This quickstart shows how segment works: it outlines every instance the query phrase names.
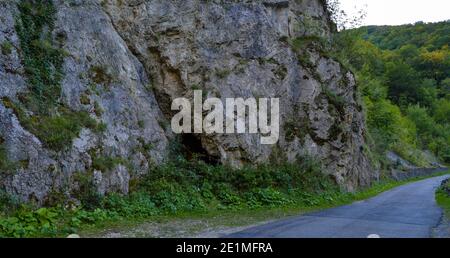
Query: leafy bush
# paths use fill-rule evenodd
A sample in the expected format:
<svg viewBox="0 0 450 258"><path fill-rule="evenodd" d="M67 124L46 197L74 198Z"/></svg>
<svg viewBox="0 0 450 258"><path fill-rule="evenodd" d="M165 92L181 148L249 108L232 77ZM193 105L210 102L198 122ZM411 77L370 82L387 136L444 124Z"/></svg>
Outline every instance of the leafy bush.
<svg viewBox="0 0 450 258"><path fill-rule="evenodd" d="M24 210L20 210L15 216L4 219L0 218L0 237L10 236L15 237L26 237L40 235L53 235L57 232L57 227L56 223L58 215L54 210L45 208L41 208L35 211L31 212Z"/></svg>
<svg viewBox="0 0 450 258"><path fill-rule="evenodd" d="M0 215L8 215L12 214L17 211L20 207L20 203L18 199L11 195L7 193L4 189L0 189Z"/></svg>
<svg viewBox="0 0 450 258"><path fill-rule="evenodd" d="M125 196L117 194L112 194L108 196L103 200L102 207L107 210L114 212L121 216L129 218L136 217L148 217L159 214L155 204L147 193L143 192L132 192L129 196Z"/></svg>
<svg viewBox="0 0 450 258"><path fill-rule="evenodd" d="M100 206L102 201L102 196L98 192L96 188L93 180L93 176L89 173L88 174L84 173L74 173L74 180L78 187L77 191L73 192L74 197L78 199L81 203L83 208L90 211L94 210Z"/></svg>
<svg viewBox="0 0 450 258"><path fill-rule="evenodd" d="M11 54L14 47L9 41L5 41L1 43L0 46L1 53L4 55L9 55Z"/></svg>
<svg viewBox="0 0 450 258"><path fill-rule="evenodd" d="M9 160L9 158L7 152L6 147L3 142L1 138L0 139L0 176L2 176L2 174L9 173L15 168L15 164Z"/></svg>
<svg viewBox="0 0 450 258"><path fill-rule="evenodd" d="M262 188L264 189L257 188L245 194L244 195L246 202L247 200L247 204L250 208L261 207L281 207L293 203L293 201L286 197L286 194L284 194L279 191L272 188Z"/></svg>
<svg viewBox="0 0 450 258"><path fill-rule="evenodd" d="M100 156L100 157L96 155L93 154L91 155L92 159L92 169L98 170L103 172L107 172L113 169L117 166L125 163L125 161L121 158L114 157Z"/></svg>

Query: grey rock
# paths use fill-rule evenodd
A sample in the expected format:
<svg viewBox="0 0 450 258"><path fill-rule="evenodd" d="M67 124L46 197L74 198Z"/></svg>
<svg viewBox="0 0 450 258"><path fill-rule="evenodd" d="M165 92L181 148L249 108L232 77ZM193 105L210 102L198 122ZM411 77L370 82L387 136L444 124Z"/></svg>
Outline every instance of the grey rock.
<svg viewBox="0 0 450 258"><path fill-rule="evenodd" d="M85 129L67 150L59 153L46 149L36 137L22 127L14 113L0 102L0 135L5 141L10 159L14 161L28 160L29 164L3 180L5 188L25 201L35 198L38 203L43 203L49 194L56 189L69 193L77 188L72 179L77 172L89 174L95 155L127 160L130 166L119 165L109 171L92 171L93 179L100 193L118 192L127 193L130 179L150 172L151 164L160 164L168 158L169 141L173 138L169 128L165 128L173 114L170 108L172 100L179 97L192 97L194 87L202 89L208 97L218 97L222 99L229 97L281 98L281 138L276 146L260 145L260 135L195 135L201 147L212 159L238 167L248 163L258 164L267 162L274 157L284 157L292 161L299 155L313 155L325 164L325 172L333 176L342 187L351 191L360 186L368 185L376 175L363 151L366 133L364 115L356 97L355 78L336 61L322 55L313 48L305 49L312 65L304 63L288 42L298 37L313 36L328 39L334 28L321 0L289 1L264 1L134 0L111 1L77 0L68 1L54 0L58 12L54 35L64 35L63 49L69 53L64 62L65 77L62 83L62 102L73 110L89 112L92 118L106 125L106 132L98 133ZM0 59L0 95L17 101L17 94L28 89L20 58L20 44L14 28L14 16L17 12L14 0L0 3L1 20L0 41L9 40L14 46L12 53ZM105 83L93 83L92 68L101 68L110 80ZM142 148L142 144L151 144L151 150Z"/></svg>
<svg viewBox="0 0 450 258"><path fill-rule="evenodd" d="M352 190L357 186L370 184L373 171L363 150L365 130L364 118L356 98L356 85L353 75L345 71L338 62L323 56L312 48L308 50L315 69L309 69L301 62L289 44L284 41L285 37L292 39L303 36L314 36L328 38L332 29L327 14L321 1L265 1L259 2L237 1L230 3L219 1L170 1L142 1L137 4L120 6L113 3L104 6L120 35L143 65L154 82L155 93L163 113L170 119L170 104L172 99L180 97L192 98L193 88L200 88L211 96L222 98L233 97L281 97L282 134L286 134L287 121L303 121L311 126L307 132L302 132L303 137L288 141L283 136L277 147L258 144L259 135L204 135L198 136L205 151L223 163L239 166L249 162L260 163L267 162L277 148L293 159L297 155L311 154L322 159L327 166L327 170L345 189ZM332 93L342 99L342 107L333 107L324 91ZM284 74L279 77L279 71L285 70Z"/></svg>
<svg viewBox="0 0 450 258"><path fill-rule="evenodd" d="M418 167L416 166L410 162L404 159L394 152L390 151L386 153L386 157L388 161L389 161L396 166L405 169L414 169Z"/></svg>

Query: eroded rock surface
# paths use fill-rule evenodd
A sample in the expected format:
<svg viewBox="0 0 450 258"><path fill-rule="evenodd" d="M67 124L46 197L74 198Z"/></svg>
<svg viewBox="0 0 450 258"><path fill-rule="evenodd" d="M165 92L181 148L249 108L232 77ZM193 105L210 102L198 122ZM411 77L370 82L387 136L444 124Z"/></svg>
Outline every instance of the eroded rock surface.
<svg viewBox="0 0 450 258"><path fill-rule="evenodd" d="M357 100L356 85L353 75L320 49L320 40L328 41L333 28L323 2L319 0L262 1L144 0L73 0L69 1L53 0L57 15L52 37L64 39L61 46L68 54L64 59L64 77L61 83L61 102L72 110L88 112L92 118L107 127L101 133L84 128L65 151L54 151L45 147L39 139L23 127L14 111L4 103L0 102L0 135L10 160L22 165L13 172L3 175L1 180L7 191L18 196L23 200L35 200L41 203L53 192L63 190L68 195L77 187L76 176L80 174L93 177L101 193L113 191L127 192L130 179L144 173L151 173L150 165L164 162L172 136L167 126L173 114L170 108L172 100L179 97L192 98L194 89L202 89L207 97L232 98L280 98L281 134L277 145L260 145L260 135L236 134L190 136L200 143L202 151L218 162L240 166L247 163L265 163L275 158L293 160L299 155L311 155L321 160L326 166L326 172L334 176L337 182L349 190L369 184L374 173L364 152L365 123L361 107ZM0 53L0 97L15 102L21 101L18 96L28 90L21 54L21 47L15 27L18 1L1 1L0 6L0 42L9 41L13 47L10 53ZM105 172L92 168L95 157L111 157L124 161Z"/></svg>

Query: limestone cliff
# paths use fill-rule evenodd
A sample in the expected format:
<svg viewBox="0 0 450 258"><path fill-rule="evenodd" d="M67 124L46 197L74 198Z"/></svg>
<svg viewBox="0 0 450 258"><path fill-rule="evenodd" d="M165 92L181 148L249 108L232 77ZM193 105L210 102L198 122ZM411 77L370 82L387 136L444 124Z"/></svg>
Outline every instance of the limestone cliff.
<svg viewBox="0 0 450 258"><path fill-rule="evenodd" d="M202 89L208 97L280 98L281 122L281 136L277 146L260 145L259 135L183 135L185 148L206 154L211 161L239 166L248 163L263 163L275 158L293 160L299 155L313 155L325 164L326 172L333 175L338 183L349 190L370 183L373 173L364 150L365 124L361 106L357 100L356 86L354 76L323 51L322 43L328 41L333 28L323 0L224 1L220 0L122 0L18 1L0 1L0 43L6 47L0 54L0 158L5 159L0 179L6 190L25 201L34 200L42 204L52 192L70 193L77 185L80 175L91 177L101 193L116 191L127 192L130 179L151 171L152 165L162 163L167 157L173 137L169 126L172 113L170 107L173 98L184 97L192 98L194 89ZM55 129L72 133L73 139L58 141L50 131ZM32 99L54 99L49 108L41 109ZM48 92L38 87L42 81L55 84L54 91ZM53 20L34 20L28 16L40 16L40 12L54 16ZM32 69L41 58L48 61L39 69ZM37 31L42 35L32 40L28 39ZM30 50L37 49L41 55L32 54ZM70 125L65 125L51 125L62 121ZM70 124L70 118L77 120L75 125ZM44 8L54 8L47 13Z"/></svg>

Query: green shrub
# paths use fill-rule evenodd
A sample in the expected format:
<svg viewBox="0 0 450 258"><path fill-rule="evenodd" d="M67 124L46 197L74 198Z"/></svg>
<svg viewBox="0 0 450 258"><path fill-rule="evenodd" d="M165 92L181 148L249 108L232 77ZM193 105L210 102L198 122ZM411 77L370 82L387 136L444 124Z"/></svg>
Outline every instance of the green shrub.
<svg viewBox="0 0 450 258"><path fill-rule="evenodd" d="M66 222L71 228L69 232L74 230L72 229L74 228L78 228L83 225L86 224L90 225L104 221L109 220L113 220L118 218L118 215L113 212L107 210L99 209L101 208L97 208L95 209L90 211L84 210L77 210L71 213L63 212L63 217L64 215L70 218L70 221Z"/></svg>
<svg viewBox="0 0 450 258"><path fill-rule="evenodd" d="M78 187L76 191L72 193L75 198L81 202L83 208L89 211L95 210L97 208L101 207L102 199L103 198L98 191L93 180L93 175L90 173L83 173L79 172L74 174L73 179Z"/></svg>
<svg viewBox="0 0 450 258"><path fill-rule="evenodd" d="M20 207L20 201L14 196L8 193L3 189L0 189L0 216L6 214L6 215L10 215L17 211Z"/></svg>
<svg viewBox="0 0 450 258"><path fill-rule="evenodd" d="M345 99L343 97L336 94L326 87L322 87L323 95L324 93L331 105L335 106L340 112L343 112L344 106L345 108L346 103Z"/></svg>
<svg viewBox="0 0 450 258"><path fill-rule="evenodd" d="M217 198L221 203L224 207L235 208L242 206L243 202L244 202L237 192L232 188L234 187L230 185L225 183L221 183L223 184L218 184L215 191L214 191Z"/></svg>
<svg viewBox="0 0 450 258"><path fill-rule="evenodd" d="M0 237L12 236L13 237L31 237L39 235L47 235L52 236L56 235L57 227L56 223L58 214L53 209L41 208L37 210L32 212L25 209L21 210L13 217L4 218L0 218Z"/></svg>
<svg viewBox="0 0 450 258"><path fill-rule="evenodd" d="M135 217L141 217L145 218L150 216L157 215L159 212L155 204L151 199L149 194L144 192L132 192L129 196L125 196L117 194L112 194L108 196L103 200L102 207L107 210L114 212L121 216L130 218Z"/></svg>
<svg viewBox="0 0 450 258"><path fill-rule="evenodd" d="M101 84L107 86L112 83L114 79L107 67L103 66L92 66L89 71L89 74L92 81L97 84Z"/></svg>
<svg viewBox="0 0 450 258"><path fill-rule="evenodd" d="M14 47L9 41L5 41L0 44L0 48L3 55L9 55L11 54Z"/></svg>
<svg viewBox="0 0 450 258"><path fill-rule="evenodd" d="M72 140L78 137L81 130L84 127L95 129L97 125L95 120L91 119L87 113L81 112L71 112L63 115L51 117L35 117L30 119L33 126L32 132L40 139L44 141L45 145L49 148L55 150L62 150L72 145Z"/></svg>
<svg viewBox="0 0 450 258"><path fill-rule="evenodd" d="M15 163L10 161L8 155L5 144L4 144L2 139L0 136L0 177L3 175L1 174L10 173L16 168L16 164Z"/></svg>
<svg viewBox="0 0 450 258"><path fill-rule="evenodd" d="M225 208L237 209L247 207L255 207L286 204L290 202L283 196L293 189L297 189L306 192L318 193L329 190L340 191L334 182L330 177L323 174L321 165L309 157L305 157L292 164L287 163L256 166L247 166L241 169L235 169L222 165L212 166L196 160L189 161L182 159L157 167L150 173L140 180L136 190L149 193L156 206L168 210L183 210L202 209L205 204L217 201ZM190 197L195 202L190 204L185 201ZM187 197L184 193L189 193Z"/></svg>
<svg viewBox="0 0 450 258"><path fill-rule="evenodd" d="M101 156L99 157L95 155L91 155L92 157L92 168L99 171L106 172L110 171L116 167L117 166L125 163L123 159L121 158L113 157Z"/></svg>
<svg viewBox="0 0 450 258"><path fill-rule="evenodd" d="M46 147L56 151L60 151L70 147L74 138L77 138L83 128L88 128L97 133L104 131L104 125L100 123L100 124L86 112L82 111L77 112L63 107L59 107L58 114L49 116L47 115L36 114L32 116L26 113L25 109L23 104L13 102L7 98L2 99L4 106L12 109L25 129L32 133L43 142Z"/></svg>
<svg viewBox="0 0 450 258"><path fill-rule="evenodd" d="M245 198L248 206L252 208L259 207L281 207L292 203L293 201L287 198L285 194L281 193L281 192L272 188L257 188L245 194Z"/></svg>

